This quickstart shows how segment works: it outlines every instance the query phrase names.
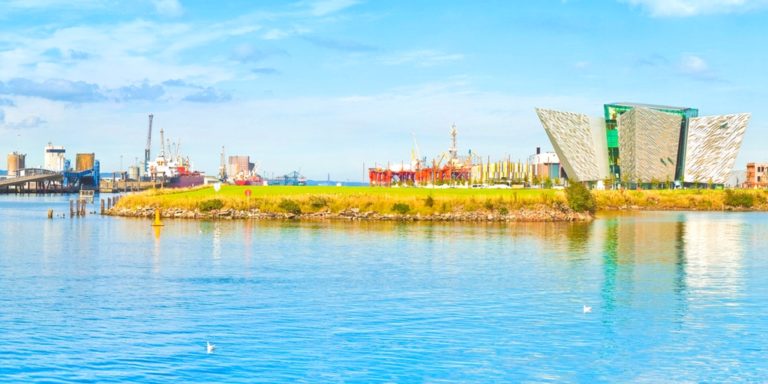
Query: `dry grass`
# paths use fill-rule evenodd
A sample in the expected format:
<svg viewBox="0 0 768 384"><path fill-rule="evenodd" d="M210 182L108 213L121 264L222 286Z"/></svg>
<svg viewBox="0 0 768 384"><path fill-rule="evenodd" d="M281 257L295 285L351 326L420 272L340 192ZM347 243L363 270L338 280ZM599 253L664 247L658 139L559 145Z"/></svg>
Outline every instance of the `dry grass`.
<svg viewBox="0 0 768 384"><path fill-rule="evenodd" d="M551 206L566 206L565 194L561 191L549 190L448 189L349 187L317 187L313 186L291 187L279 186L261 187L223 186L219 192L215 192L211 186L179 190L152 190L126 196L120 200L118 207L125 208L153 207L166 208L177 208L190 210L199 209L202 202L213 199L221 200L225 209L247 210L258 209L263 212L286 212L292 205L286 201L295 203L304 214L325 211L336 213L355 208L363 212L369 211L383 214L397 213L396 204L407 205L409 214L458 213L472 211L504 213L523 208L533 208L538 205ZM251 191L250 199L245 196L246 189Z"/></svg>
<svg viewBox="0 0 768 384"><path fill-rule="evenodd" d="M600 210L636 208L641 209L676 210L723 210L731 208L748 208L758 210L768 210L768 191L762 190L740 190L733 192L741 195L752 196L754 203L751 207L737 206L727 199L727 191L719 190L703 190L690 189L686 190L645 190L597 191L593 192Z"/></svg>
<svg viewBox="0 0 768 384"><path fill-rule="evenodd" d="M188 189L152 190L126 196L120 200L118 207L130 209L144 207L175 208L190 210L200 209L204 201L215 199L221 200L224 209L248 210L257 209L263 212L286 212L297 208L303 213L328 212L337 213L351 209L358 209L362 212L374 212L385 214L402 212L406 204L408 214L428 215L446 213L485 212L503 214L521 209L535 209L542 206L559 209L568 206L564 192L554 190L446 189L362 187L278 186L262 187L224 186L216 193L211 186ZM754 204L750 207L729 206L726 191L718 190L651 190L593 191L599 210L629 209L668 210L722 210L736 207L768 211L768 190L743 190L736 193L750 195ZM250 199L245 196L246 189L251 191Z"/></svg>

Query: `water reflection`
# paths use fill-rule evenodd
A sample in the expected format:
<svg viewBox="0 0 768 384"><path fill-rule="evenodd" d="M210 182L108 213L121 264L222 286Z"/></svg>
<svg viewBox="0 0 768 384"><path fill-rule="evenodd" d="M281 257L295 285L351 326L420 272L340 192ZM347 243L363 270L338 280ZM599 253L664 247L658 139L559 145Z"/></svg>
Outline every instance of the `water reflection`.
<svg viewBox="0 0 768 384"><path fill-rule="evenodd" d="M641 213L639 214L606 216L587 227L588 236L584 234L583 229L567 232L573 249L583 247L586 238L598 239L597 243L602 251L602 262L603 280L600 292L604 311L612 312L617 306L645 311L671 311L679 321L686 313L690 295L704 292L715 293L731 297L742 289L742 258L743 250L740 244L743 237L741 221L737 218L713 217L718 214L702 213Z"/></svg>

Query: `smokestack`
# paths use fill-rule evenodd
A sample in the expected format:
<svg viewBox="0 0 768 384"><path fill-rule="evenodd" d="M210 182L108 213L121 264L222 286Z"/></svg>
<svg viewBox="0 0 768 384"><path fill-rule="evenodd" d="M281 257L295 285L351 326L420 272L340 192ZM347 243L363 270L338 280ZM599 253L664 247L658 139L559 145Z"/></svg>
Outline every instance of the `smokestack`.
<svg viewBox="0 0 768 384"><path fill-rule="evenodd" d="M538 156L541 152L540 147L536 147L536 153Z"/></svg>

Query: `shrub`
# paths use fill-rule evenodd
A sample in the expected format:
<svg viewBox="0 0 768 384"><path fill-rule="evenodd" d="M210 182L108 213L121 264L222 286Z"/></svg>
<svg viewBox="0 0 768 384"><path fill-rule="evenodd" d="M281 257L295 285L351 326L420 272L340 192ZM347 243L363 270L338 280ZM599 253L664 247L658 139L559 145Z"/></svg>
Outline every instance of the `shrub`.
<svg viewBox="0 0 768 384"><path fill-rule="evenodd" d="M430 195L429 197L428 195L424 202L424 204L426 207L430 207L430 208L434 206L434 200L432 196Z"/></svg>
<svg viewBox="0 0 768 384"><path fill-rule="evenodd" d="M745 191L725 190L725 204L729 206L736 207L749 208L753 207L754 203L754 195Z"/></svg>
<svg viewBox="0 0 768 384"><path fill-rule="evenodd" d="M409 212L411 207L407 204L403 203L394 203L392 207L392 211L393 211L400 214L405 214Z"/></svg>
<svg viewBox="0 0 768 384"><path fill-rule="evenodd" d="M499 208L499 214L503 215L507 215L509 212L508 208L503 206Z"/></svg>
<svg viewBox="0 0 768 384"><path fill-rule="evenodd" d="M489 199L484 202L484 208L488 210L492 210L494 209L494 205L492 201Z"/></svg>
<svg viewBox="0 0 768 384"><path fill-rule="evenodd" d="M583 212L596 213L596 202L594 197L590 191L585 186L578 182L573 182L565 189L569 207L576 212Z"/></svg>
<svg viewBox="0 0 768 384"><path fill-rule="evenodd" d="M224 204L220 199L210 199L208 200L204 200L199 203L199 207L200 211L204 212L208 212L214 210L218 210L222 208L223 208Z"/></svg>
<svg viewBox="0 0 768 384"><path fill-rule="evenodd" d="M288 213L297 214L301 214L301 209L298 203L292 200L288 199L282 199L278 207L284 211Z"/></svg>
<svg viewBox="0 0 768 384"><path fill-rule="evenodd" d="M319 209L328 206L329 201L327 198L320 196L311 196L310 199L310 206L315 209Z"/></svg>

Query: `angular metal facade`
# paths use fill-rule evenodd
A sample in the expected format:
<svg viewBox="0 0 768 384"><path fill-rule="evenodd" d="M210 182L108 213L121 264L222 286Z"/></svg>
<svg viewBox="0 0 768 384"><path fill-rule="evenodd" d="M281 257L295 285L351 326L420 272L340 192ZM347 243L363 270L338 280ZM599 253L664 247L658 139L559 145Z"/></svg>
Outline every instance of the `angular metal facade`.
<svg viewBox="0 0 768 384"><path fill-rule="evenodd" d="M622 179L633 181L649 182L653 180L662 182L674 180L677 160L678 146L682 117L678 115L639 107L630 110L620 115L618 121L619 146L621 175Z"/></svg>
<svg viewBox="0 0 768 384"><path fill-rule="evenodd" d="M606 135L605 120L601 118L594 118L581 114L542 109L536 109L537 114L569 178L575 181L596 181L606 179L609 175L607 142Z"/></svg>
<svg viewBox="0 0 768 384"><path fill-rule="evenodd" d="M706 183L725 184L733 167L740 148L747 125L751 116L749 113L738 114L711 116L692 118L689 123L685 159L684 181L690 183Z"/></svg>

